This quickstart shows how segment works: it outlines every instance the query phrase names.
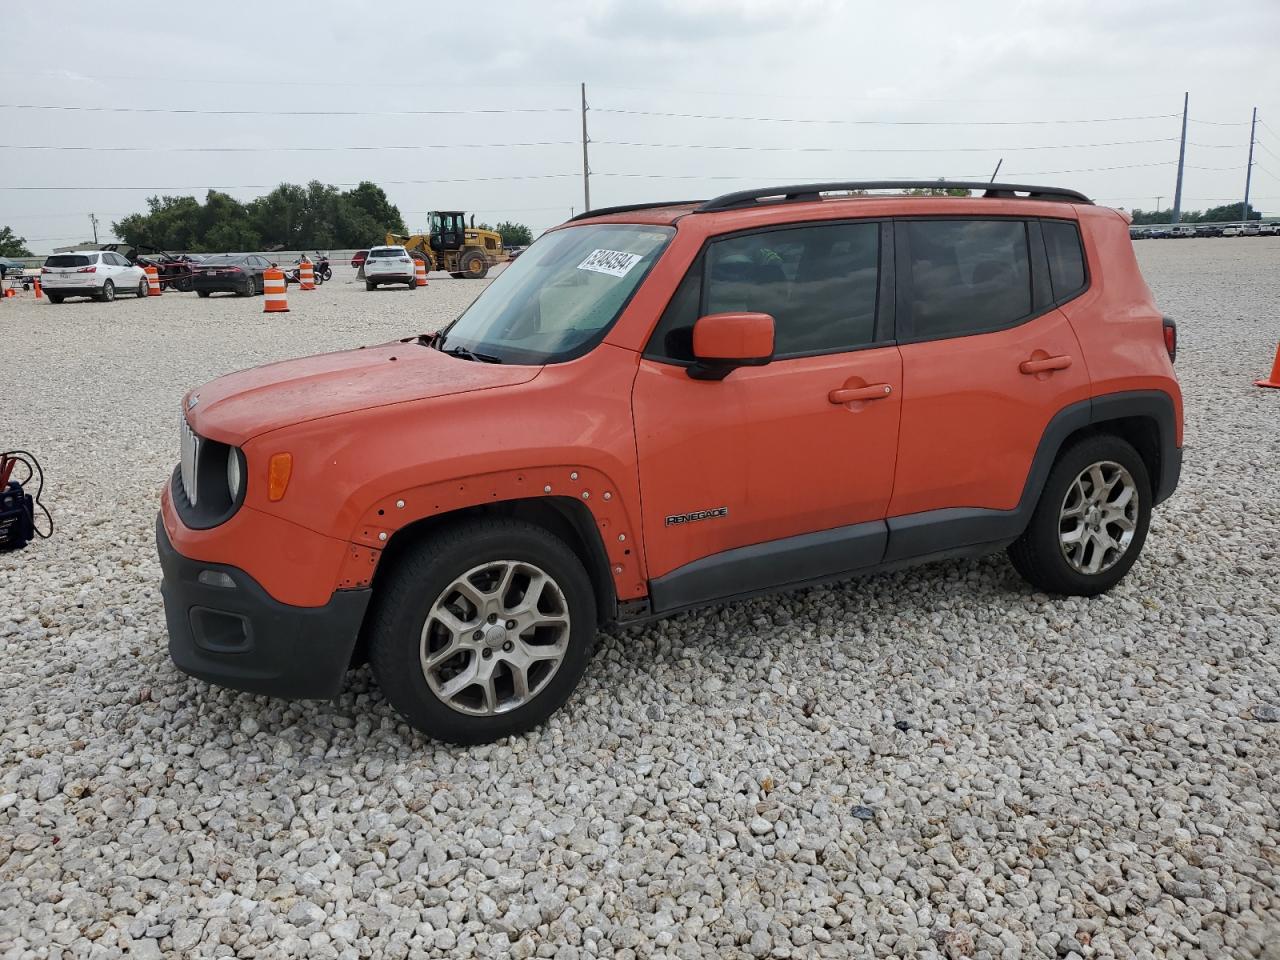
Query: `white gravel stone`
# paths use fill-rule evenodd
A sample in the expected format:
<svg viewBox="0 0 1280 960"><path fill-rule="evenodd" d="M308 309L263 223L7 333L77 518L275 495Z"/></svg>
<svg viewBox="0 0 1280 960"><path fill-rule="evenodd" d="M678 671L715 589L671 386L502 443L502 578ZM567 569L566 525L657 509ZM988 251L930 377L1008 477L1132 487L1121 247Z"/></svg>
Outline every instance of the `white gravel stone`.
<svg viewBox="0 0 1280 960"><path fill-rule="evenodd" d="M6 956L511 957L1118 957L1273 957L1280 938L1280 750L1265 708L1280 704L1280 396L1250 386L1270 365L1280 331L1280 239L1143 241L1135 247L1160 306L1179 320L1187 454L1179 493L1156 512L1142 559L1112 594L1086 601L1031 592L1000 557L949 563L729 605L605 635L577 696L539 732L472 751L430 743L400 722L362 669L335 701L291 703L232 693L187 678L169 663L152 531L158 491L175 464L177 401L186 388L242 366L428 331L449 320L483 285L435 278L426 290L369 292L345 279L290 297L292 313L264 317L260 300L179 295L109 304L8 302L1 307L7 367L1 444L35 450L48 470L47 498L58 525L54 539L0 557L0 952Z"/></svg>

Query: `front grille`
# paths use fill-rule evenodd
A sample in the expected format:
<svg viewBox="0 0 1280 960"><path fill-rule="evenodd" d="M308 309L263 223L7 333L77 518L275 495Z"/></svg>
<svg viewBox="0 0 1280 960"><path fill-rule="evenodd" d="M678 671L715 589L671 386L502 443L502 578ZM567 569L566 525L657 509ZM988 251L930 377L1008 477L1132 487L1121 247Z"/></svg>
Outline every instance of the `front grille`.
<svg viewBox="0 0 1280 960"><path fill-rule="evenodd" d="M193 507L198 504L198 466L201 438L192 431L184 416L181 421L181 449L180 476L184 494Z"/></svg>

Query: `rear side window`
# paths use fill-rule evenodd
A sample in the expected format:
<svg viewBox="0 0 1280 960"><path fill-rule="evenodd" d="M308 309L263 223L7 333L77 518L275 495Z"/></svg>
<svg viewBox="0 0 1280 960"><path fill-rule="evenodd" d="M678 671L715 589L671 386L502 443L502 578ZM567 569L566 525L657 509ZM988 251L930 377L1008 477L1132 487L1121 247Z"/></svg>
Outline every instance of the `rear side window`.
<svg viewBox="0 0 1280 960"><path fill-rule="evenodd" d="M907 231L910 254L910 311L913 339L931 339L980 333L1007 327L1032 313L1031 273L1026 226L1021 220L940 220L899 222L898 229Z"/></svg>
<svg viewBox="0 0 1280 960"><path fill-rule="evenodd" d="M699 315L742 311L768 313L775 320L775 354L776 358L846 351L874 342L879 270L879 223L860 222L774 230L712 242L678 288L651 341L650 355L685 361L692 361L692 325Z"/></svg>
<svg viewBox="0 0 1280 960"><path fill-rule="evenodd" d="M45 266L52 267L81 267L90 265L91 261L89 257L85 255L75 254L58 254L49 257L45 262Z"/></svg>
<svg viewBox="0 0 1280 960"><path fill-rule="evenodd" d="M1048 261L1054 300L1060 302L1071 297L1084 288L1086 280L1083 252L1077 225L1066 221L1044 220L1041 225Z"/></svg>

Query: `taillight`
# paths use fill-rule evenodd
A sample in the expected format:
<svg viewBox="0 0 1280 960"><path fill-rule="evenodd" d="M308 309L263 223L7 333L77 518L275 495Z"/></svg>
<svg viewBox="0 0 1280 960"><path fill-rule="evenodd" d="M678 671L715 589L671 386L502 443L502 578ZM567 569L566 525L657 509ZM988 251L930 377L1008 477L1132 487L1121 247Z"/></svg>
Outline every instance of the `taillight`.
<svg viewBox="0 0 1280 960"><path fill-rule="evenodd" d="M96 273L96 266L90 266L80 268L75 272L79 273Z"/></svg>
<svg viewBox="0 0 1280 960"><path fill-rule="evenodd" d="M1163 319L1163 332L1164 342L1171 362L1176 361L1177 347L1177 331L1176 324L1172 318L1165 316Z"/></svg>

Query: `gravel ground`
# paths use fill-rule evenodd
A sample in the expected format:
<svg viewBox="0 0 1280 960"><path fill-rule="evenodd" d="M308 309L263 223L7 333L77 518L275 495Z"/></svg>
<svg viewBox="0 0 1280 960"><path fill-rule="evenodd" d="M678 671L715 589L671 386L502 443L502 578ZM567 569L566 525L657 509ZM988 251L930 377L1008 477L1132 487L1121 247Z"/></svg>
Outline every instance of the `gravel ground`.
<svg viewBox="0 0 1280 960"><path fill-rule="evenodd" d="M693 614L607 636L578 696L539 733L470 751L432 744L399 723L364 671L335 702L287 703L223 691L184 677L169 663L151 530L159 489L177 456L178 399L186 388L240 366L429 330L464 306L480 285L442 279L414 293L335 282L310 295L291 290L291 314L266 318L259 301L174 295L141 303L0 304L5 359L0 443L36 450L50 476L47 497L59 526L54 539L0 559L0 956L411 957L1280 957L1280 723L1263 721L1280 702L1280 393L1254 389L1280 338L1280 240L1140 242L1139 258L1162 307L1179 318L1187 409L1187 459L1178 496L1156 513L1143 559L1111 595L1089 601L1030 593L1001 557L950 563Z"/></svg>

